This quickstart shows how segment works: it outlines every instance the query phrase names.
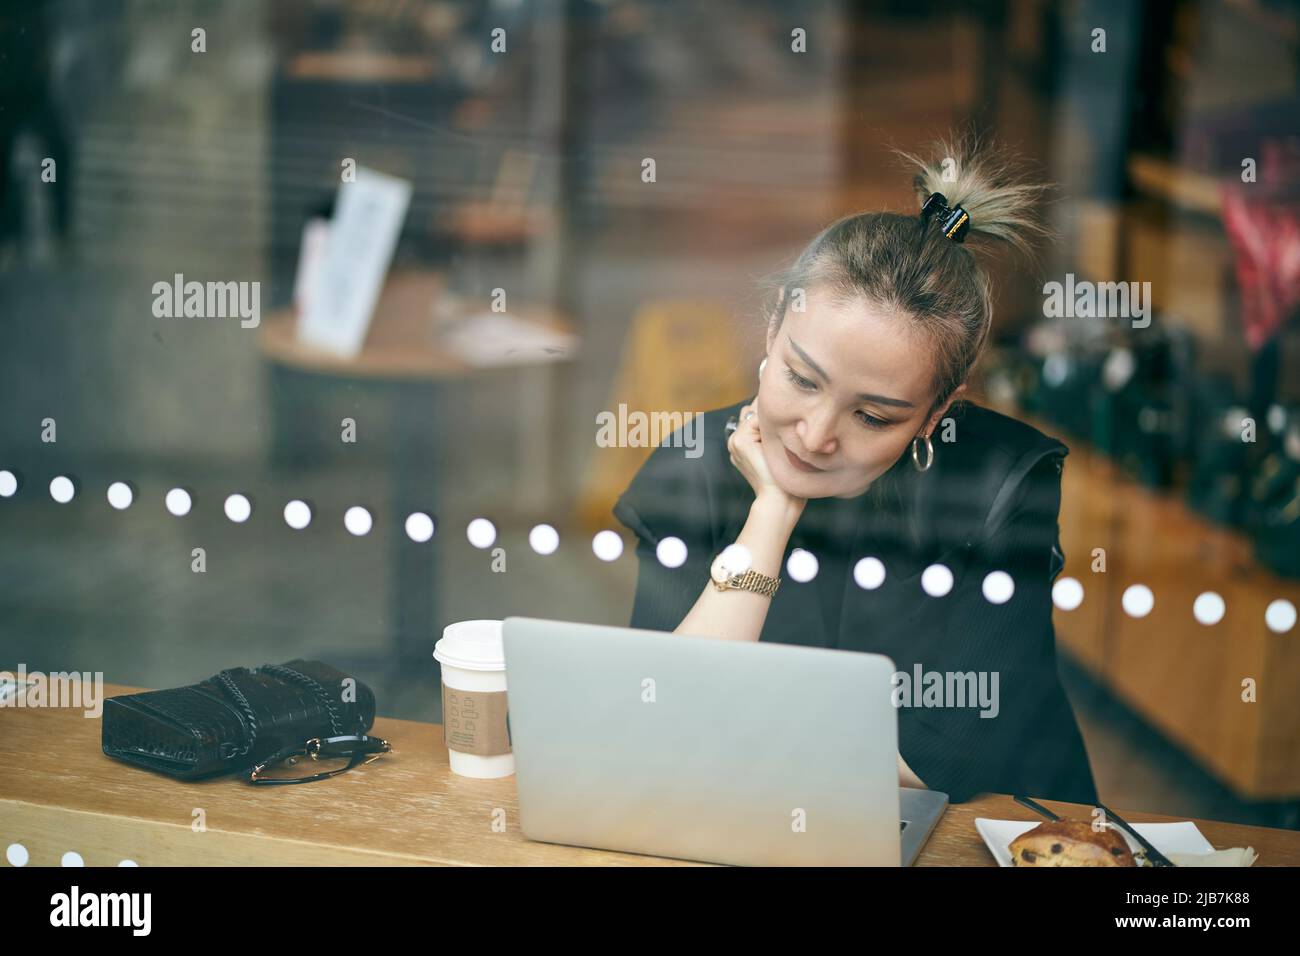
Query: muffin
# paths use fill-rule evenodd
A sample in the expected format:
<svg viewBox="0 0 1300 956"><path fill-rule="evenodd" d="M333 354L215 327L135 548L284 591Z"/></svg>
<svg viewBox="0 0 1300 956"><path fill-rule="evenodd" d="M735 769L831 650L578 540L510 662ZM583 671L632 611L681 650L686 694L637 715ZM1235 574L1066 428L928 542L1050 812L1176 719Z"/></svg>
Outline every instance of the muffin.
<svg viewBox="0 0 1300 956"><path fill-rule="evenodd" d="M1124 838L1110 828L1095 831L1089 822L1064 820L1043 823L1019 836L1009 845L1013 866L1083 866L1134 867L1138 865Z"/></svg>

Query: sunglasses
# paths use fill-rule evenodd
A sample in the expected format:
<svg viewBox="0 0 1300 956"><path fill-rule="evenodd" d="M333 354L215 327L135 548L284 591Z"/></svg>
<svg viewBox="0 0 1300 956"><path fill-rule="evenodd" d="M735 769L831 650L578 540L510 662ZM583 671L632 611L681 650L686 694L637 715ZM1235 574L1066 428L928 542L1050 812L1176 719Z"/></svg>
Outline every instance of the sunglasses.
<svg viewBox="0 0 1300 956"><path fill-rule="evenodd" d="M383 754L393 752L387 740L365 735L344 735L325 738L313 738L301 745L285 748L254 766L249 772L249 783L263 785L281 785L305 783L332 777L374 760Z"/></svg>

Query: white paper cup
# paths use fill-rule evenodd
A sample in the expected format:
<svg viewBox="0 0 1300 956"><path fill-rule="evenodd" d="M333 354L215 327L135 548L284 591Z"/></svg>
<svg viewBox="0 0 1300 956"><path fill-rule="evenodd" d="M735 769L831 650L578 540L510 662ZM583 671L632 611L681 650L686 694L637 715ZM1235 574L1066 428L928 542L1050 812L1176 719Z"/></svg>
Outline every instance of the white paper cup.
<svg viewBox="0 0 1300 956"><path fill-rule="evenodd" d="M441 640L436 643L433 657L441 664L444 742L447 747L451 771L464 776L485 779L508 776L516 772L506 719L506 679L501 620L468 620L447 625Z"/></svg>

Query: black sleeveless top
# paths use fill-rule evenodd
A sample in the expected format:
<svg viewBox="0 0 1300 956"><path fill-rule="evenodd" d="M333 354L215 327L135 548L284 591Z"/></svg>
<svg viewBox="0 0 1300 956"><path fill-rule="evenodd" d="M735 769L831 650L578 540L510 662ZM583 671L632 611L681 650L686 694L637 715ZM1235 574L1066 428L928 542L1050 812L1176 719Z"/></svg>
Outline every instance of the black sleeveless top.
<svg viewBox="0 0 1300 956"><path fill-rule="evenodd" d="M784 572L759 640L885 654L904 675L984 673L987 687L997 672L997 716L980 717L981 706L901 706L898 711L899 751L924 784L960 803L981 792L1012 793L1093 805L1098 798L1080 731L1058 677L1050 588L1064 563L1057 534L1061 474L1068 447L1027 424L970 402L954 402L948 413L956 427L935 430L933 467L923 473L915 470L909 449L865 494L853 499L810 499L791 536L782 565L796 547L810 551L819 561L815 579L802 584ZM676 433L654 450L614 507L614 515L637 535L638 580L630 627L674 631L708 584L711 559L739 536L755 495L728 457L724 423L753 398L703 414L699 456L691 458ZM679 537L687 546L687 561L677 569L664 568L654 549L667 536ZM932 598L921 587L922 572L936 562L952 571L951 590ZM1006 571L1015 586L1011 598L998 605L984 597L984 579L993 571ZM870 590L855 581L854 565L868 555L885 565L884 582Z"/></svg>

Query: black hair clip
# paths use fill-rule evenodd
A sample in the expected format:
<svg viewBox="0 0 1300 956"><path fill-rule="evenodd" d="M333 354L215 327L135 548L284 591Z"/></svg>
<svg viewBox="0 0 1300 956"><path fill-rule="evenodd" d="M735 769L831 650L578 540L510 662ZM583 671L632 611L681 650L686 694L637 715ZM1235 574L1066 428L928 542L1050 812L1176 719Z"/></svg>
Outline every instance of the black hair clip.
<svg viewBox="0 0 1300 956"><path fill-rule="evenodd" d="M941 230L946 237L956 242L962 242L970 226L970 217L964 208L958 206L950 208L947 203L947 198L941 193L933 192L923 204L921 211L921 219L928 222L932 217L937 217Z"/></svg>

